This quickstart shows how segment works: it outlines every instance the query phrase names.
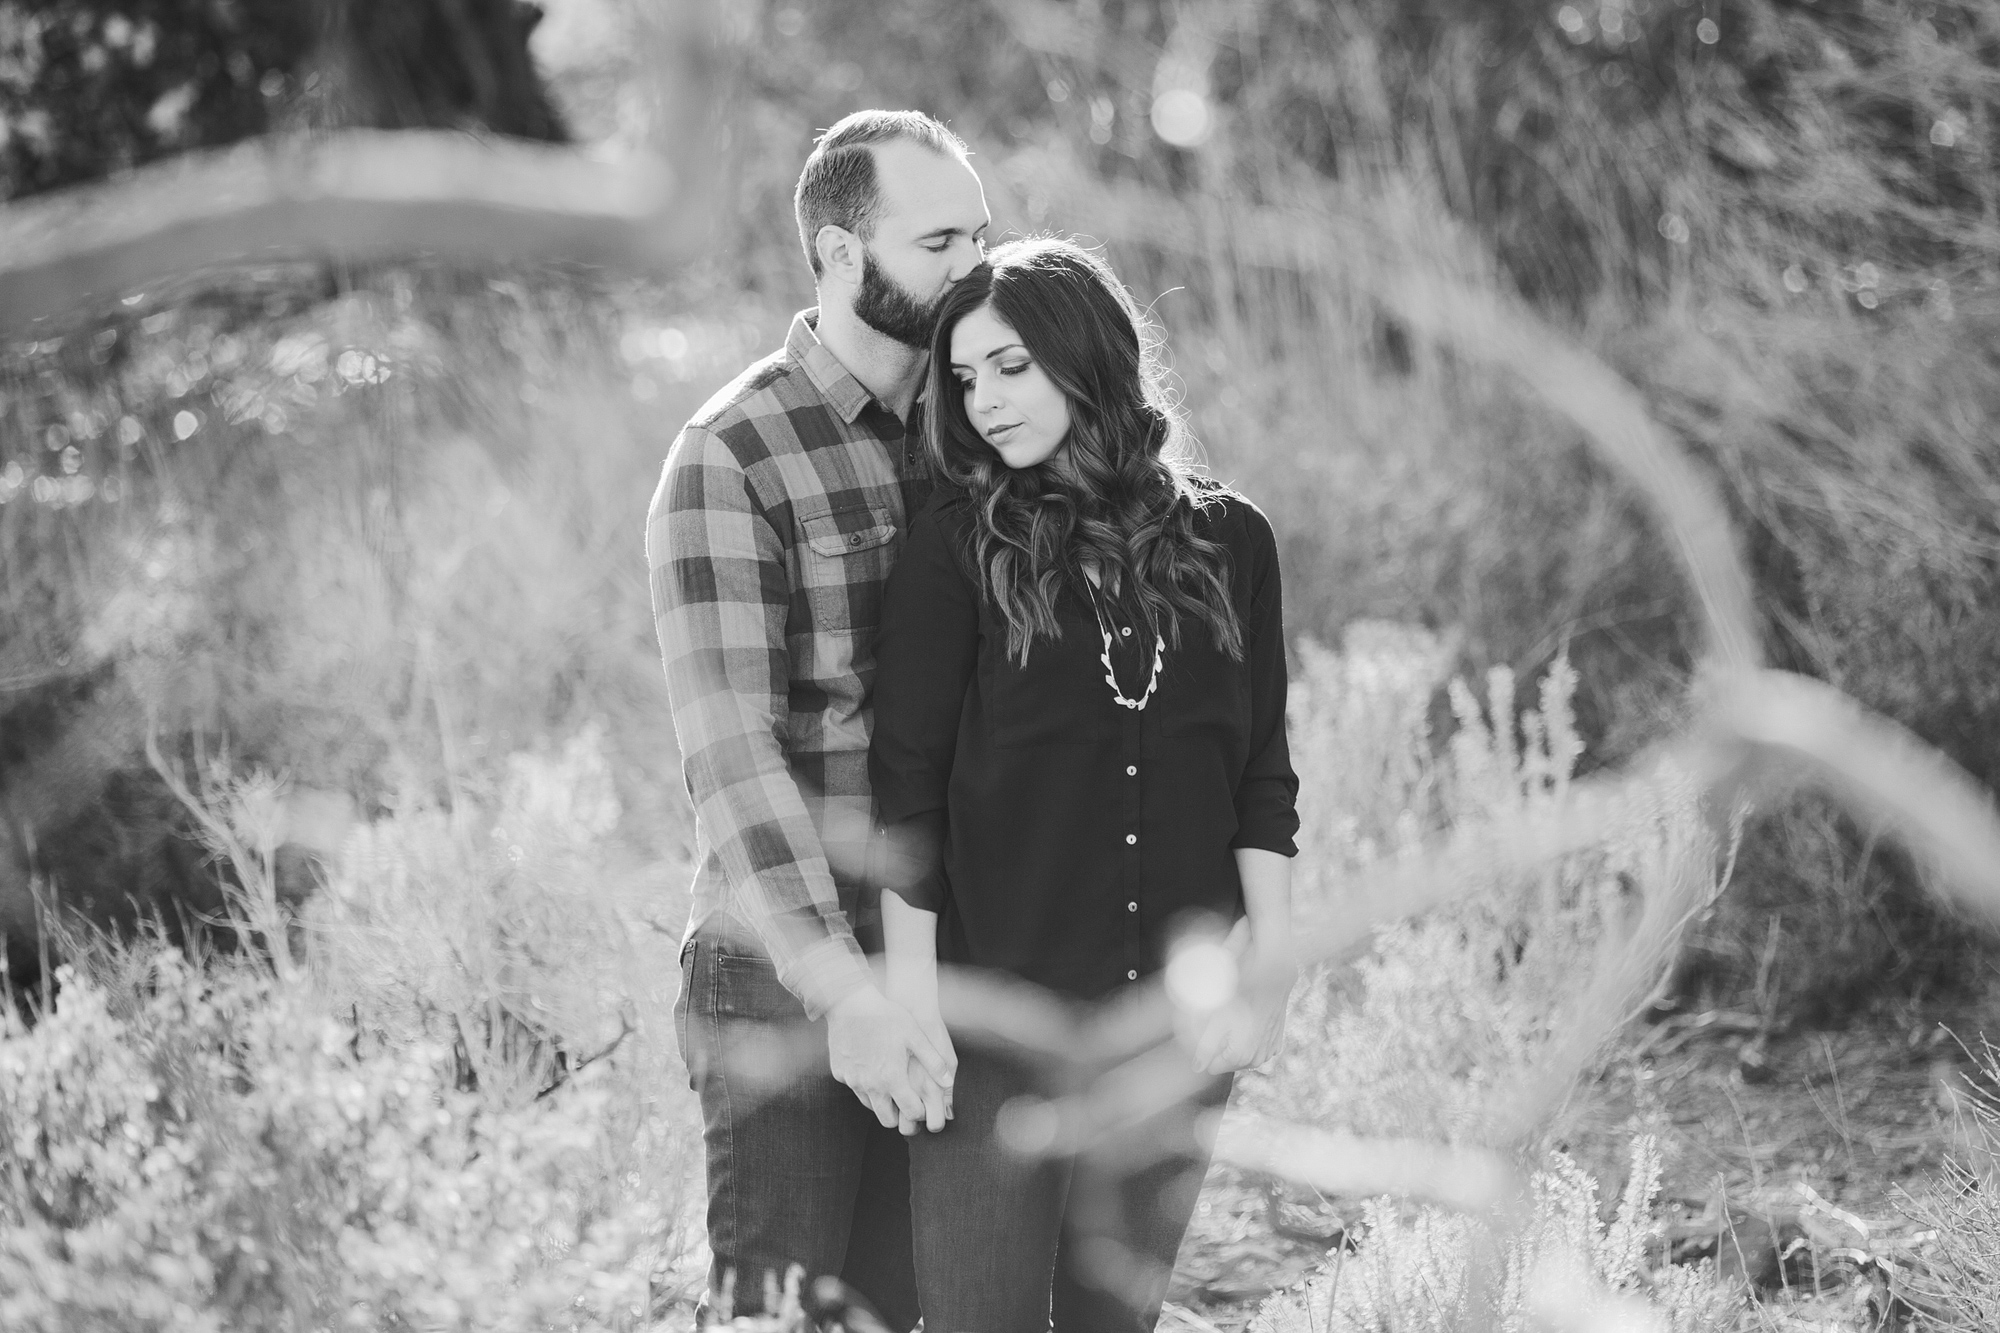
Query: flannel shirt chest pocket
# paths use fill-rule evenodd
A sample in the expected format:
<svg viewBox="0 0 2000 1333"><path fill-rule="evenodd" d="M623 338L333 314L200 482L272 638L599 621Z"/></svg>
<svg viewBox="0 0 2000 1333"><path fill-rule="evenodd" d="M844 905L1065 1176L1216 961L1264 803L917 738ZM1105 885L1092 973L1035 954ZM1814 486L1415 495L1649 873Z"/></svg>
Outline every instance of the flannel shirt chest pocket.
<svg viewBox="0 0 2000 1333"><path fill-rule="evenodd" d="M804 613L802 626L812 638L810 676L824 681L852 673L864 659L872 666L872 637L879 626L883 589L898 548L896 518L890 507L864 504L829 507L818 512L801 512L797 518L799 539L795 548L795 592Z"/></svg>

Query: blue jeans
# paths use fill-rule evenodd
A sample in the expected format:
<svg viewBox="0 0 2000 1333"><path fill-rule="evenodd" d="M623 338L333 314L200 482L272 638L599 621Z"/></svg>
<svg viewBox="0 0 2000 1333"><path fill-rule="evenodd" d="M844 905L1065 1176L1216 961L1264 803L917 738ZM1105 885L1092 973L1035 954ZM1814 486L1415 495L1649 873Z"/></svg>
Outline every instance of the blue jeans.
<svg viewBox="0 0 2000 1333"><path fill-rule="evenodd" d="M681 951L682 989L675 1011L681 1049L702 1106L708 1193L707 1228L713 1253L706 1304L712 1305L733 1273L735 1314L762 1312L766 1272L781 1282L791 1263L803 1265L808 1280L832 1273L873 1304L892 1330L909 1330L919 1315L912 1256L908 1152L899 1132L883 1128L853 1092L830 1075L824 1022L809 1022L799 1001L779 982L771 962L744 946L703 932L692 937Z"/></svg>
<svg viewBox="0 0 2000 1333"><path fill-rule="evenodd" d="M1022 1158L998 1141L993 1127L1001 1106L1016 1096L1047 1093L1030 1071L1009 1057L961 1047L953 1094L954 1119L938 1134L920 1132L910 1143L917 1279L928 1333L1099 1333L1152 1333L1210 1156L1192 1132L1195 1114L1224 1104L1234 1081L1228 1075L1213 1080L1188 1102L1158 1117L1124 1147L1148 1146L1128 1164L1094 1152L1076 1160Z"/></svg>

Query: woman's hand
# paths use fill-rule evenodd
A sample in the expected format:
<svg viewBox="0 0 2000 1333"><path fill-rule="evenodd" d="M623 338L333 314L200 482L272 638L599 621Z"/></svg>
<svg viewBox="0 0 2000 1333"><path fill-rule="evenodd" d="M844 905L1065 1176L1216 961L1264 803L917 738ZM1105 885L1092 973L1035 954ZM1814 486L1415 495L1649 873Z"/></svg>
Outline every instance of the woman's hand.
<svg viewBox="0 0 2000 1333"><path fill-rule="evenodd" d="M1272 1059L1280 1049L1289 994L1297 973L1289 950L1291 861L1288 856L1260 848L1237 848L1234 853L1244 898L1245 914L1230 930L1225 944L1236 957L1239 982L1234 996L1217 1010L1196 1019L1186 1037L1197 1071L1218 1074L1254 1067Z"/></svg>
<svg viewBox="0 0 2000 1333"><path fill-rule="evenodd" d="M1238 922L1226 942L1237 956L1241 983L1237 995L1194 1027L1191 1044L1194 1067L1203 1073L1222 1074L1260 1066L1275 1057L1282 1046L1289 995L1297 972L1290 959L1252 947L1248 919Z"/></svg>
<svg viewBox="0 0 2000 1333"><path fill-rule="evenodd" d="M1197 1070L1205 1073L1222 1074L1260 1066L1275 1057L1282 1045L1286 1012L1285 992L1258 997L1239 996L1208 1017L1195 1034L1192 1059Z"/></svg>
<svg viewBox="0 0 2000 1333"><path fill-rule="evenodd" d="M926 1087L922 1117L902 1115L897 1126L905 1136L913 1135L920 1126L934 1132L941 1130L952 1117L951 1094L952 1078L956 1069L956 1053L941 1015L935 964L923 969L913 967L897 968L892 961L886 980L886 990L890 999L906 1011L923 1037L937 1054L946 1072L945 1077ZM929 1095L930 1086L937 1087L938 1095Z"/></svg>
<svg viewBox="0 0 2000 1333"><path fill-rule="evenodd" d="M939 1058L933 1077L921 1080L922 1103L915 1113L906 1106L898 1105L897 1126L905 1136L914 1135L919 1125L936 1133L952 1117L951 1096L957 1061L955 1051L941 1016L935 948L936 913L913 906L894 892L883 894L884 960L884 989L889 999L908 1016L923 1041Z"/></svg>

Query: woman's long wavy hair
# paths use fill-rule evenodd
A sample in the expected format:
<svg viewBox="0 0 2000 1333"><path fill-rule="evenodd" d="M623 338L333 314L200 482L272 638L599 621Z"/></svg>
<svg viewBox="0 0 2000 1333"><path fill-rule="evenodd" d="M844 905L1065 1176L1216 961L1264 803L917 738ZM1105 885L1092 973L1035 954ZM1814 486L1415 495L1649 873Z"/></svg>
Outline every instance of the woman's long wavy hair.
<svg viewBox="0 0 2000 1333"><path fill-rule="evenodd" d="M1141 311L1102 259L1076 244L1053 237L1004 244L950 290L940 307L930 358L928 448L941 479L970 495L976 513L970 560L1008 625L1008 654L1024 663L1036 637L1060 638L1054 603L1065 582L1090 598L1084 568L1095 567L1102 594L1178 648L1184 622L1204 623L1220 652L1242 660L1242 630L1230 599L1227 550L1196 532L1195 514L1218 497L1219 488L1196 473L1184 428L1164 395L1157 358L1145 339ZM1016 332L1027 352L1067 398L1070 434L1049 461L1017 471L1009 468L967 418L965 391L950 369L952 332L964 316L987 305Z"/></svg>

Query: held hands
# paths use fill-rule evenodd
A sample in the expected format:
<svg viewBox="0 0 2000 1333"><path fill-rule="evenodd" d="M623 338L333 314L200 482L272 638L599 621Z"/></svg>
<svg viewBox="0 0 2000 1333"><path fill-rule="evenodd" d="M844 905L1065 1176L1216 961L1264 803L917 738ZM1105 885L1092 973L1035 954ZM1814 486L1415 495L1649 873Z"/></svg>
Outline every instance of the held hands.
<svg viewBox="0 0 2000 1333"><path fill-rule="evenodd" d="M901 967L892 957L887 970L887 991L892 1002L901 1006L913 1019L920 1034L943 1059L948 1073L942 1081L942 1120L932 1116L930 1102L926 1102L926 1115L919 1121L905 1119L898 1122L902 1134L913 1135L920 1124L934 1132L953 1117L952 1095L956 1069L955 1049L941 1015L936 965Z"/></svg>
<svg viewBox="0 0 2000 1333"><path fill-rule="evenodd" d="M897 1127L908 1136L921 1125L935 1132L951 1117L950 1099L957 1058L937 1011L934 986L927 1013L921 1017L871 984L852 993L827 1012L827 1035L832 1076L852 1090L885 1127Z"/></svg>

